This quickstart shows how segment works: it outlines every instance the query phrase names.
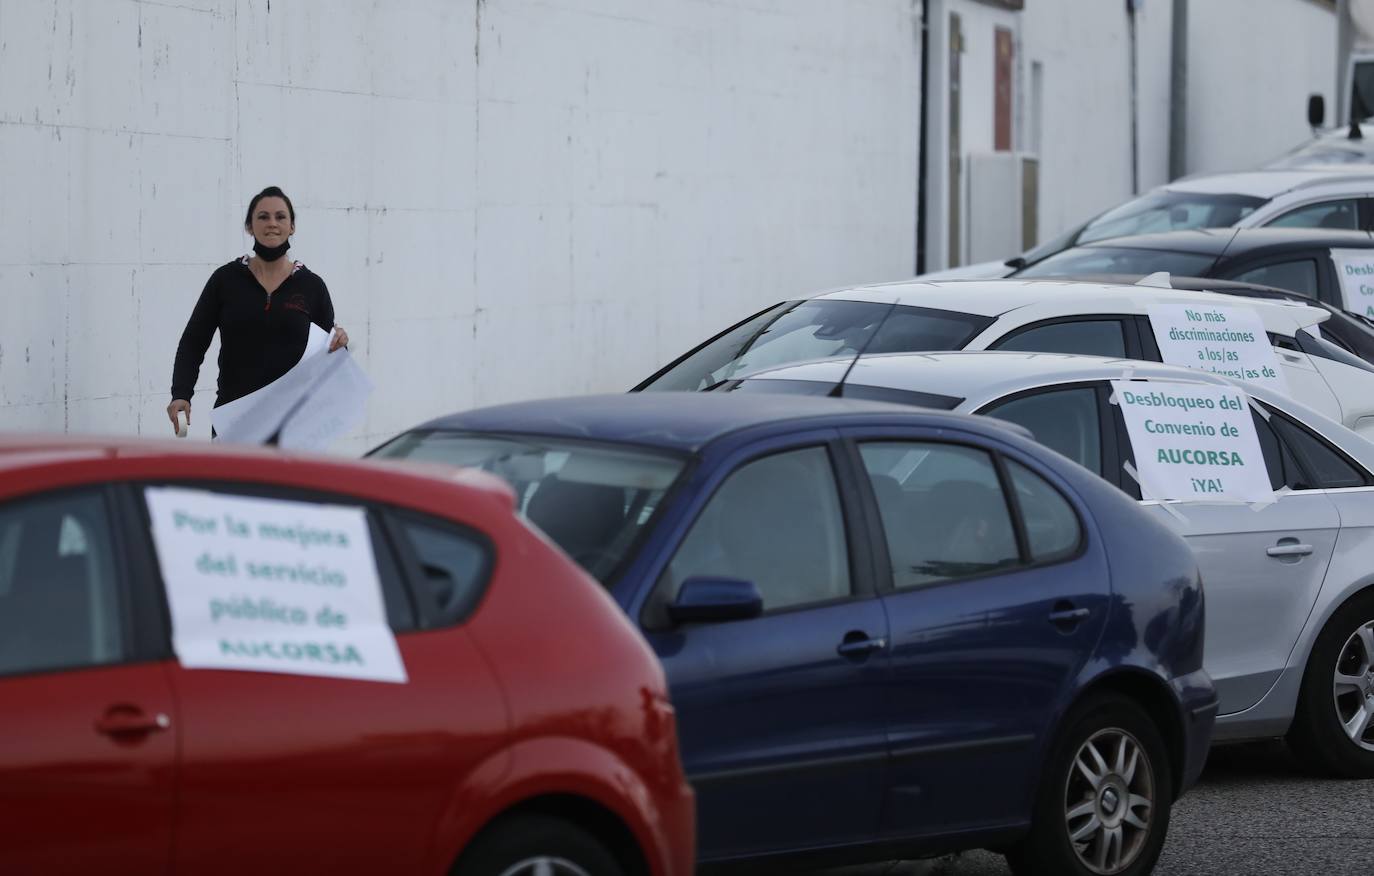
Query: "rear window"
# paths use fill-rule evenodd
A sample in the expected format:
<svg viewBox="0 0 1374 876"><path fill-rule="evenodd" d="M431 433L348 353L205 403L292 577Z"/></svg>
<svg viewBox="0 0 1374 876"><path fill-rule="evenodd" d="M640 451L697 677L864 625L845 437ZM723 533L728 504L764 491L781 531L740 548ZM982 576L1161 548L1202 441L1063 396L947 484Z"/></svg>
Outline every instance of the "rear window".
<svg viewBox="0 0 1374 876"><path fill-rule="evenodd" d="M1215 261L1214 256L1163 250L1158 250L1129 247L1091 246L1071 249L1049 257L1016 273L1017 278L1038 277L1062 277L1107 274L1121 274L1146 275L1160 271L1183 276L1198 276L1207 272Z"/></svg>
<svg viewBox="0 0 1374 876"><path fill-rule="evenodd" d="M435 462L482 469L505 479L515 491L519 511L601 583L608 583L632 552L666 494L685 466L681 459L619 445L572 441L536 436L504 435L437 430L406 433L375 451L372 456ZM448 594L460 601L464 574L453 569L467 569L470 562L451 549L435 565L455 582L456 591L442 576L431 579L441 604Z"/></svg>

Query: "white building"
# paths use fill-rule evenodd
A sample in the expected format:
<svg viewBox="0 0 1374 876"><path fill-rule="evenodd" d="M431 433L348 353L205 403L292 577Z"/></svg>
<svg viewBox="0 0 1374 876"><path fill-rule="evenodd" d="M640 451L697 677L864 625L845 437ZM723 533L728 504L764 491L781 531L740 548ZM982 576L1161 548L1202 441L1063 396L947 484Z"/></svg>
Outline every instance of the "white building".
<svg viewBox="0 0 1374 876"><path fill-rule="evenodd" d="M1020 190L995 176L1017 165L989 152L1034 156L1038 173L1032 235L1043 237L1132 193L1127 11L1118 0L1025 0L907 0L177 0L0 0L0 428L164 434L173 350L210 270L250 247L240 227L248 196L270 183L294 198L299 226L292 253L325 278L357 355L377 386L364 428L340 450L358 450L426 417L481 404L545 395L622 390L701 338L779 298L835 285L908 276L917 267L918 215L925 209L926 268L947 264L954 227L959 261L1009 233L988 208ZM1315 0L1192 0L1188 48L1187 165L1208 171L1270 157L1304 136L1302 104L1309 90L1334 94L1334 14ZM1163 182L1168 172L1173 0L1148 0L1137 13L1139 186ZM194 399L193 434L207 435L215 372L212 346ZM958 125L951 125L949 70L960 68ZM922 21L930 22L925 109L922 113ZM924 115L927 186L919 189Z"/></svg>

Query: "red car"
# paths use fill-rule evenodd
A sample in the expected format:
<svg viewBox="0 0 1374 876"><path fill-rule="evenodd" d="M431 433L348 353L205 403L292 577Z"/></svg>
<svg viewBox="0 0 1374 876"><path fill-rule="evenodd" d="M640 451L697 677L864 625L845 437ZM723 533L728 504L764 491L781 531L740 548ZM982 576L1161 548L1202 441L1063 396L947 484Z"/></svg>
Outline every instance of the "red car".
<svg viewBox="0 0 1374 876"><path fill-rule="evenodd" d="M0 438L0 812L0 873L314 873L461 874L465 876L688 876L694 858L694 800L682 772L663 671L628 619L593 580L517 519L508 487L476 472L437 478L378 464L171 443L17 436Z"/></svg>

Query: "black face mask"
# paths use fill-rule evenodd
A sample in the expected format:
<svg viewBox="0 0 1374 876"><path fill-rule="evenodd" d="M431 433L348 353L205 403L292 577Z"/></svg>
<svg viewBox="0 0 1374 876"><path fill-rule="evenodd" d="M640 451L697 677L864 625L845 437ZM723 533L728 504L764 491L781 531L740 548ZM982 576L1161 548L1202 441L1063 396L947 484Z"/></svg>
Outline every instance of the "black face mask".
<svg viewBox="0 0 1374 876"><path fill-rule="evenodd" d="M290 243L289 239L276 247L271 247L265 246L255 238L253 248L254 253L263 260L270 262L275 261L283 257L290 247Z"/></svg>

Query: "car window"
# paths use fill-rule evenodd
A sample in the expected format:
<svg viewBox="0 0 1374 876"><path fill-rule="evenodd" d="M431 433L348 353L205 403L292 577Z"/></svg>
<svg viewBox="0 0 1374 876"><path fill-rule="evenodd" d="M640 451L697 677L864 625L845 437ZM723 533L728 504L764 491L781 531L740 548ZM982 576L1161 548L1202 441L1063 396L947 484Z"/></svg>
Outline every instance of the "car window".
<svg viewBox="0 0 1374 876"><path fill-rule="evenodd" d="M1013 567L1021 563L1014 526L992 457L985 451L959 445L921 442L868 442L859 447L877 501L892 564L894 589L908 589Z"/></svg>
<svg viewBox="0 0 1374 876"><path fill-rule="evenodd" d="M1040 443L1055 450L1095 473L1102 475L1102 440L1096 389L1092 387L1079 387L1070 389L1042 392L992 404L980 412L1026 427Z"/></svg>
<svg viewBox="0 0 1374 876"><path fill-rule="evenodd" d="M1324 489L1363 486L1368 482L1363 472L1318 436L1283 415L1273 412L1268 420L1275 432L1289 448L1315 483L1301 485L1309 488Z"/></svg>
<svg viewBox="0 0 1374 876"><path fill-rule="evenodd" d="M1318 297L1318 278L1316 261L1312 259L1302 259L1293 261L1277 263L1254 268L1235 275L1229 278L1238 282L1251 283L1285 289L1313 298Z"/></svg>
<svg viewBox="0 0 1374 876"><path fill-rule="evenodd" d="M1265 224L1271 227L1360 230L1358 203L1358 199L1346 199L1329 201L1305 205L1285 213Z"/></svg>
<svg viewBox="0 0 1374 876"><path fill-rule="evenodd" d="M1285 486L1291 489L1306 489L1305 479L1299 466L1287 445L1279 439L1268 420L1252 408L1252 415L1260 446L1269 476L1272 489L1277 490Z"/></svg>
<svg viewBox="0 0 1374 876"><path fill-rule="evenodd" d="M1076 320L1040 325L1020 330L1001 339L991 347L996 350L1055 353L1122 357L1126 355L1125 338L1122 321L1110 320Z"/></svg>
<svg viewBox="0 0 1374 876"><path fill-rule="evenodd" d="M455 623L467 616L482 595L491 563L488 548L483 542L468 534L460 532L450 524L432 524L408 517L399 524L418 562L422 578L418 585L425 589L438 613L438 623Z"/></svg>
<svg viewBox="0 0 1374 876"><path fill-rule="evenodd" d="M1053 486L1040 476L1014 460L1006 460L1006 466L1014 489L1033 562L1049 562L1067 557L1076 552L1082 540L1082 534L1080 522L1069 501Z"/></svg>
<svg viewBox="0 0 1374 876"><path fill-rule="evenodd" d="M98 493L81 491L0 505L0 675L66 668L90 667L117 663L125 657L125 643L118 567L114 559L110 522L103 499Z"/></svg>
<svg viewBox="0 0 1374 876"><path fill-rule="evenodd" d="M726 577L753 581L762 596L764 612L844 598L852 593L844 520L827 450L818 446L769 456L746 464L729 476L710 499L671 560L662 585L671 601L684 581L693 576Z"/></svg>

